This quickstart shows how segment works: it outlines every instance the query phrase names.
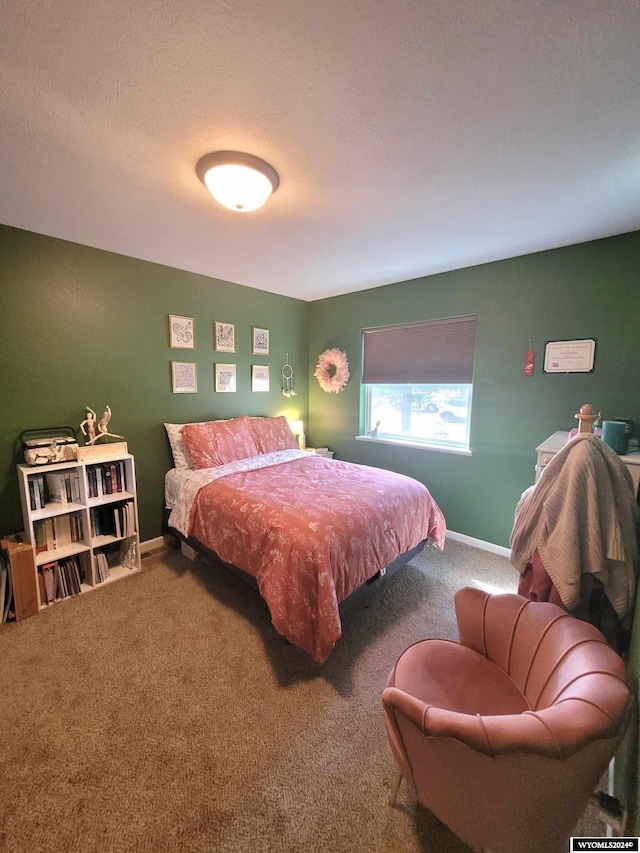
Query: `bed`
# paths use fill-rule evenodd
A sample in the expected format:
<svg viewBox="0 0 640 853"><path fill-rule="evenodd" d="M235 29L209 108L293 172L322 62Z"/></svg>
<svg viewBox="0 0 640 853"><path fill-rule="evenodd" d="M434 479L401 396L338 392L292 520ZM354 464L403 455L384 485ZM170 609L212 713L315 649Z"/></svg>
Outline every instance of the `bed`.
<svg viewBox="0 0 640 853"><path fill-rule="evenodd" d="M169 525L184 539L196 542L225 562L253 577L269 609L274 629L319 662L325 661L341 635L339 604L351 593L428 540L440 549L444 545L445 523L441 511L425 487L412 478L371 467L327 459L299 449L285 419L240 417L225 421L212 421L200 424L166 425L176 464L165 478L166 503L171 510Z"/></svg>

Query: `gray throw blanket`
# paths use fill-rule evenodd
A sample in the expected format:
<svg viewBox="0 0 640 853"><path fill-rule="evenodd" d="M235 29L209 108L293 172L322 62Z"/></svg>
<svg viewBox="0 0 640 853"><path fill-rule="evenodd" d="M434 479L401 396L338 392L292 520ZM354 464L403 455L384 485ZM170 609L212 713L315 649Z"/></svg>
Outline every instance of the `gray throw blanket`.
<svg viewBox="0 0 640 853"><path fill-rule="evenodd" d="M526 491L517 506L511 538L511 563L522 574L537 549L545 569L568 611L575 609L580 601L581 573L592 573L602 582L608 598L623 624L628 623L633 607L639 561L637 530L638 512L630 474L622 461L601 439L590 434L580 434L571 439L549 462L536 486Z"/></svg>

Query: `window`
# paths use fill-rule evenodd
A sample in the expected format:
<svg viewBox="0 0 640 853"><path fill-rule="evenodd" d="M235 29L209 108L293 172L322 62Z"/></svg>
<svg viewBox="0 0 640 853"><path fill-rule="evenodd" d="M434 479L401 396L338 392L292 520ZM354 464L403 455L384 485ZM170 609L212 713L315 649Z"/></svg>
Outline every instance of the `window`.
<svg viewBox="0 0 640 853"><path fill-rule="evenodd" d="M469 437L476 320L475 315L363 330L364 433L378 439L469 450Z"/></svg>

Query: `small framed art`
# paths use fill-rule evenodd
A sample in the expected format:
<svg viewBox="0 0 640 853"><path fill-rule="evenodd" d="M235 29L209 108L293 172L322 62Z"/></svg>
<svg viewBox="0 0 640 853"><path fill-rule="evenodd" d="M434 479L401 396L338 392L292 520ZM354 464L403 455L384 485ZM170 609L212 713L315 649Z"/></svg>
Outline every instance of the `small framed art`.
<svg viewBox="0 0 640 853"><path fill-rule="evenodd" d="M252 355L269 355L269 330L261 327L252 327L251 331L252 335Z"/></svg>
<svg viewBox="0 0 640 853"><path fill-rule="evenodd" d="M251 386L252 392L267 392L270 390L269 377L269 366L261 365L252 365L251 370Z"/></svg>
<svg viewBox="0 0 640 853"><path fill-rule="evenodd" d="M196 363L190 362L171 361L172 393L197 393L197 372Z"/></svg>
<svg viewBox="0 0 640 853"><path fill-rule="evenodd" d="M169 315L169 342L170 348L176 348L191 349L195 347L195 343L194 318L187 317L176 315Z"/></svg>
<svg viewBox="0 0 640 853"><path fill-rule="evenodd" d="M214 347L216 351L235 353L235 328L234 324L214 321Z"/></svg>
<svg viewBox="0 0 640 853"><path fill-rule="evenodd" d="M236 392L236 364L223 364L215 363L215 392Z"/></svg>

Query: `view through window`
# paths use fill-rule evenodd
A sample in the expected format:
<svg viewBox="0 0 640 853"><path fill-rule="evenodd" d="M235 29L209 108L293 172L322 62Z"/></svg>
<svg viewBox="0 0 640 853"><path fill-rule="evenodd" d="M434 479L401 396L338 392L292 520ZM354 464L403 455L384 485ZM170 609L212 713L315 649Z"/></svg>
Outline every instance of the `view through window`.
<svg viewBox="0 0 640 853"><path fill-rule="evenodd" d="M367 431L376 433L377 437L454 447L467 450L469 446L470 407L472 386L468 384L445 385L435 384L412 385L406 384L377 384L366 386L366 415Z"/></svg>

